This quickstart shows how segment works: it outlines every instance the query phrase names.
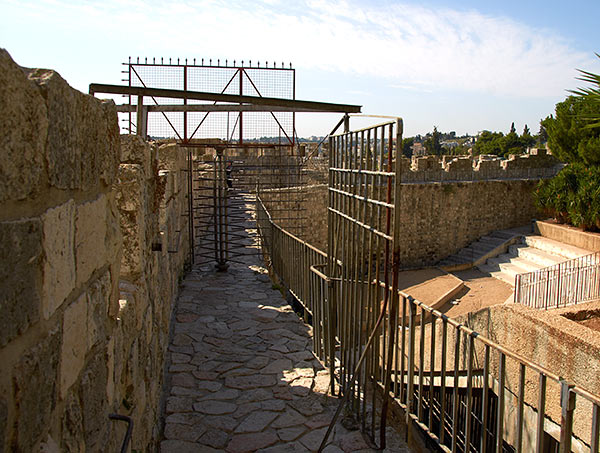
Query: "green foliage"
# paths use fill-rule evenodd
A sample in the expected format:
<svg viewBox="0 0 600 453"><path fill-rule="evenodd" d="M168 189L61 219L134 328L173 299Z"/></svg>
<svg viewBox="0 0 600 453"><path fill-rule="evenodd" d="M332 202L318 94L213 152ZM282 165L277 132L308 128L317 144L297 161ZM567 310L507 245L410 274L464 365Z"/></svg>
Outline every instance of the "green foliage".
<svg viewBox="0 0 600 453"><path fill-rule="evenodd" d="M581 163L574 163L566 167L554 178L540 181L534 194L536 205L546 214L552 216L559 222L566 222L586 230L600 230L600 167L593 166L589 167Z"/></svg>
<svg viewBox="0 0 600 453"><path fill-rule="evenodd" d="M433 132L430 137L425 140L424 145L427 151L431 155L442 155L443 151L440 142L440 134L438 131L436 126L434 126Z"/></svg>
<svg viewBox="0 0 600 453"><path fill-rule="evenodd" d="M480 135L473 149L474 154L490 154L504 157L513 154L521 154L525 153L528 147L534 146L536 142L536 138L531 135L528 127L526 124L522 136L517 135L514 122L511 125L510 131L506 136L501 132L497 132L483 131Z"/></svg>
<svg viewBox="0 0 600 453"><path fill-rule="evenodd" d="M589 122L585 118L600 114L600 103L590 102L581 97L569 96L566 100L556 105L555 116L550 116L543 120L542 124L548 134L548 143L553 155L563 162L573 163L579 162L591 165L600 165L600 128L588 128Z"/></svg>
<svg viewBox="0 0 600 453"><path fill-rule="evenodd" d="M402 141L402 152L405 157L410 158L411 158L413 153L412 148L413 143L414 145L414 137L410 137L408 138L404 138Z"/></svg>
<svg viewBox="0 0 600 453"><path fill-rule="evenodd" d="M592 87L582 88L571 92L586 103L589 104L592 111L579 114L578 118L587 123L586 128L600 128L600 74L596 74L586 71L580 70L578 71L583 75L577 79L592 84ZM599 58L600 58L600 54L596 54Z"/></svg>

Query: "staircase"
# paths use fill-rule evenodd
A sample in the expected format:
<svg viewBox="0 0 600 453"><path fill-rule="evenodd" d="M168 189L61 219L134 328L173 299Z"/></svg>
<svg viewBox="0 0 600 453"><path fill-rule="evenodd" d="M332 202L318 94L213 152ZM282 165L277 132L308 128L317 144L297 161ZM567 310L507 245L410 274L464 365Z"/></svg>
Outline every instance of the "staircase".
<svg viewBox="0 0 600 453"><path fill-rule="evenodd" d="M520 242L509 246L507 253L502 253L495 257L490 258L483 264L477 266L482 272L487 273L494 277L504 281L514 287L516 275L530 272L581 256L589 254L589 251L540 236L532 235L528 235L520 237Z"/></svg>
<svg viewBox="0 0 600 453"><path fill-rule="evenodd" d="M487 259L507 252L509 247L513 244L518 243L525 232L529 233L530 227L526 231L522 228L510 230L498 230L480 238L455 254L450 256L439 262L437 266L446 271L458 271L468 269L485 263Z"/></svg>

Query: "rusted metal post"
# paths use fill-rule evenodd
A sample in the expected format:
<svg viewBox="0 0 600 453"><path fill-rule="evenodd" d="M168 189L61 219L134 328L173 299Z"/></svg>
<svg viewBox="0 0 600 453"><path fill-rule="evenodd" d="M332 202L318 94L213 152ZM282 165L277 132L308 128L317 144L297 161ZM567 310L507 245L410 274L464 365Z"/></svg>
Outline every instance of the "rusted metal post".
<svg viewBox="0 0 600 453"><path fill-rule="evenodd" d="M572 391L573 385L564 380L560 381L561 387L561 421L560 440L559 453L571 453L571 447L573 428L573 418L576 402L576 394Z"/></svg>

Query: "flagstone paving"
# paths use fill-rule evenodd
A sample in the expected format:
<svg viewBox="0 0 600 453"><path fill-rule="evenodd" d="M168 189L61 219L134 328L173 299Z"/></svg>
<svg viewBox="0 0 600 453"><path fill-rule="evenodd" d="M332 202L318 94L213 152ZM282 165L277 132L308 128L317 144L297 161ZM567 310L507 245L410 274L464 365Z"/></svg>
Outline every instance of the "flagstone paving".
<svg viewBox="0 0 600 453"><path fill-rule="evenodd" d="M298 452L317 451L339 401L328 393L329 375L311 351L310 327L304 324L285 301L280 292L274 289L265 269L260 266L258 257L246 258L247 264L232 264L226 272L216 272L209 268L194 270L186 276L177 302L174 327L169 348L170 362L166 386L166 410L161 453L176 453L226 451L232 453L255 452ZM359 431L349 431L338 422L324 451L328 453L376 451L369 448ZM388 446L385 451L409 452L398 432L388 427Z"/></svg>

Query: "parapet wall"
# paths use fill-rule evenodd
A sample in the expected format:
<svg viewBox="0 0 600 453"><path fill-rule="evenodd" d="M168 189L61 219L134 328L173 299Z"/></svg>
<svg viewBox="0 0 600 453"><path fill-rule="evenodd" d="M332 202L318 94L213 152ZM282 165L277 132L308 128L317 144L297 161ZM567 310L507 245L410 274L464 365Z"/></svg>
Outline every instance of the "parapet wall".
<svg viewBox="0 0 600 453"><path fill-rule="evenodd" d="M499 179L536 179L554 176L562 166L554 157L548 154L545 149L534 149L530 154L518 155L512 155L507 159L503 159L497 156L489 155L480 155L473 157L462 157L442 156L441 160L438 156L414 157L410 160L403 157L402 167L403 171L401 179L403 183L441 182L450 181L481 181Z"/></svg>
<svg viewBox="0 0 600 453"><path fill-rule="evenodd" d="M134 420L133 449L147 452L157 438L158 404L172 302L177 291L177 280L188 252L184 208L184 193L174 180L181 169L181 151L173 162L168 158L160 159L161 152L136 137L120 137L114 102L99 100L72 89L54 70L27 70L16 65L5 50L0 49L0 134L3 138L0 163L0 384L0 451L119 451L126 424L109 420L110 412L130 416ZM178 244L176 254L163 245L160 252L160 243ZM172 229L185 232L176 242Z"/></svg>
<svg viewBox="0 0 600 453"><path fill-rule="evenodd" d="M491 231L524 225L531 221L537 214L533 199L533 192L537 179L509 179L511 180L455 181L401 184L401 226L400 243L401 263L404 268L414 268L430 266L461 249ZM323 251L327 251L327 223L328 189L327 185L315 185L293 190L302 190L303 206L306 210L302 238ZM264 197L268 209L283 209L288 204L278 204L278 200L285 197L285 188ZM282 227L287 228L286 224L282 223Z"/></svg>

